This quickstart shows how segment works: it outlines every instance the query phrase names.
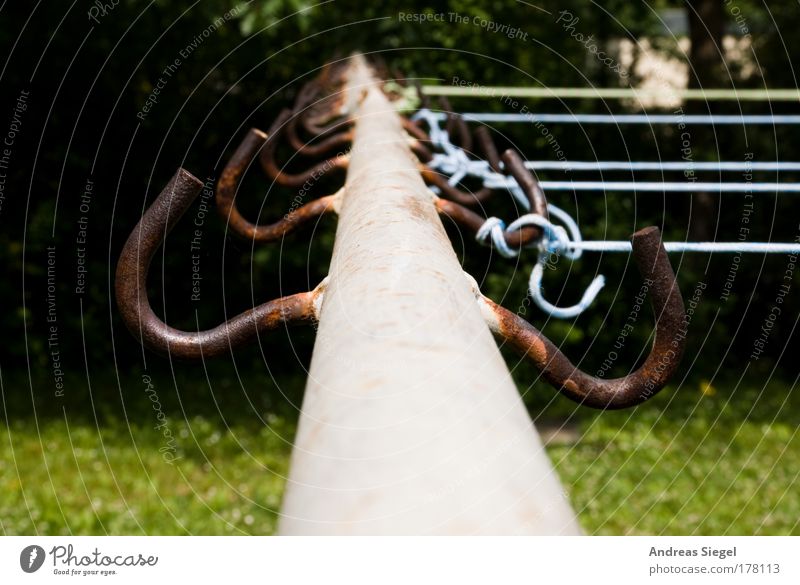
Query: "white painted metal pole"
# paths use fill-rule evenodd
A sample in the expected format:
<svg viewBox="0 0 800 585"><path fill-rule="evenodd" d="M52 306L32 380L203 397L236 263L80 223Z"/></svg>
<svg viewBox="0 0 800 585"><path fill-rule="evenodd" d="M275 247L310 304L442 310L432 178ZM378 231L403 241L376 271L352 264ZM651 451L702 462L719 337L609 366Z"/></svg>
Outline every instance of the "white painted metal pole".
<svg viewBox="0 0 800 585"><path fill-rule="evenodd" d="M361 56L354 56L348 71L348 96L355 96L355 132L327 288L320 311L320 322L279 527L281 534L579 534L579 526L480 310L417 168L399 119Z"/></svg>

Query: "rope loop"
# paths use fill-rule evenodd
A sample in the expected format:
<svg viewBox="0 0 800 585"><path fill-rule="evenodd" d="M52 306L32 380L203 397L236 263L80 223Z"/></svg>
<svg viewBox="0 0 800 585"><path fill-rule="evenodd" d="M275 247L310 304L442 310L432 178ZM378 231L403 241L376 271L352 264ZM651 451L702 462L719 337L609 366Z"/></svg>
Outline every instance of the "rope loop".
<svg viewBox="0 0 800 585"><path fill-rule="evenodd" d="M507 244L505 237L506 226L504 221L496 217L489 217L479 229L476 233L475 238L479 243L492 246L503 256L507 258L512 258L518 256L519 250L511 247Z"/></svg>
<svg viewBox="0 0 800 585"><path fill-rule="evenodd" d="M519 256L520 250L507 245L505 233L516 231L526 226L536 226L542 229L543 234L539 241L531 245L538 248L538 257L529 279L529 291L536 305L548 315L559 318L571 318L577 316L589 307L606 282L603 276L597 276L585 291L579 303L569 307L558 307L544 299L542 282L545 268L550 257L563 255L571 260L577 260L582 254L582 250L572 245L583 241L578 225L568 213L552 204L547 204L548 213L565 225L558 225L539 214L529 213L521 216L508 226L498 217L488 217L474 236L479 243L491 246L503 257L512 258ZM485 188L507 190L526 211L530 211L530 203L523 190L514 178L493 171L487 161L470 159L465 151L451 143L447 131L440 127L442 116L423 107L412 116L412 121L424 121L429 127L429 134L432 144L444 152L436 153L428 164L430 168L449 176L448 183L454 187L467 176L479 178Z"/></svg>
<svg viewBox="0 0 800 585"><path fill-rule="evenodd" d="M483 244L491 244L504 257L516 257L520 252L507 245L504 233L518 230L525 226L536 226L542 228L543 236L536 245L539 250L537 260L529 278L529 293L538 307L549 316L564 319L574 318L589 308L605 284L605 277L601 275L596 276L584 292L579 302L571 306L563 307L556 306L545 299L543 283L544 272L552 255L563 255L573 261L581 256L582 250L573 246L582 240L580 231L575 221L563 210L552 204L548 204L548 212L566 224L566 226L558 225L538 214L525 214L506 227L504 222L496 217L489 217L476 234L476 239Z"/></svg>

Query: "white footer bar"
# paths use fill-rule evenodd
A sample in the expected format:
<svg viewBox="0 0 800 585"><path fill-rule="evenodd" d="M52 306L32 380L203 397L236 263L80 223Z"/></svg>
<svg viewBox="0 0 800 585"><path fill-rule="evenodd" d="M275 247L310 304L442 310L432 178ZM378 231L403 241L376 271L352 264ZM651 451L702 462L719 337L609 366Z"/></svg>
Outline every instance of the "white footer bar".
<svg viewBox="0 0 800 585"><path fill-rule="evenodd" d="M362 584L457 583L461 585L495 583L511 584L592 582L621 584L664 583L800 583L799 539L788 537L334 537L30 537L0 538L0 583L95 582L122 584L183 582L198 577L200 582L230 585L254 581L284 585L316 583L357 585Z"/></svg>

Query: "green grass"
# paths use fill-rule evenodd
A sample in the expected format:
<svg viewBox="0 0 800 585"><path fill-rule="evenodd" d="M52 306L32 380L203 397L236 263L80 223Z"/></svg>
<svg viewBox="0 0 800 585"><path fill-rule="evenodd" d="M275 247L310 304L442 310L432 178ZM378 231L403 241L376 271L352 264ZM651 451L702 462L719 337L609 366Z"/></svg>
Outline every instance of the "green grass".
<svg viewBox="0 0 800 585"><path fill-rule="evenodd" d="M292 408L263 410L268 426L244 416L226 417L214 411L173 416L182 410L169 406L170 427L176 438L178 460L169 465L159 451L166 444L163 434L155 429L145 408L130 423L107 414L96 420L93 415L19 417L7 411L0 421L0 532L7 534L268 534L274 531L296 423ZM684 386L679 392L667 391L646 405L631 411L602 413L574 409L565 398L556 398L554 407L533 412L540 421L573 417L568 424L580 436L576 442L550 444L549 451L587 534L800 534L800 438L798 434L798 400L777 382L760 395L757 390ZM548 397L550 390L537 388L538 395Z"/></svg>
<svg viewBox="0 0 800 585"><path fill-rule="evenodd" d="M551 446L549 451L587 534L696 534L701 535L800 534L800 401L784 384L772 383L762 392L752 388L713 387L705 383L684 386L677 392L667 390L647 404L630 411L600 413L580 420L580 437L574 445Z"/></svg>
<svg viewBox="0 0 800 585"><path fill-rule="evenodd" d="M46 534L268 534L274 531L290 450L280 436L291 437L294 430L282 420L270 419L270 428L232 425L227 430L199 416L174 426L181 446L173 463L167 463L159 451L164 445L162 436L151 427L140 425L97 428L88 424L67 424L62 420L48 420L40 423L39 436L29 422L0 427L0 527L5 534L40 532Z"/></svg>

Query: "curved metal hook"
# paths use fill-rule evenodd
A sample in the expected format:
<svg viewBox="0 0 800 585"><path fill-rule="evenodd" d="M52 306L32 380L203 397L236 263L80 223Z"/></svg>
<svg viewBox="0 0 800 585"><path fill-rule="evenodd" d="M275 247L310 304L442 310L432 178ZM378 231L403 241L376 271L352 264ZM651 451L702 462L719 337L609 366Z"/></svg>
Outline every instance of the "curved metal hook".
<svg viewBox="0 0 800 585"><path fill-rule="evenodd" d="M308 95L305 102L296 102L295 106L302 110L301 121L305 129L314 136L318 136L341 130L351 124L351 119L344 110L347 96L340 85L329 84L320 86L321 98L316 95Z"/></svg>
<svg viewBox="0 0 800 585"><path fill-rule="evenodd" d="M499 173L503 172L499 153L490 135L489 130L486 126L478 126L474 132L476 138L481 149L486 157L491 169L495 172Z"/></svg>
<svg viewBox="0 0 800 585"><path fill-rule="evenodd" d="M414 79L413 84L417 92L419 99L421 107L425 109L430 109L431 105L431 101L429 96L423 91L423 87L419 79Z"/></svg>
<svg viewBox="0 0 800 585"><path fill-rule="evenodd" d="M300 154L313 157L322 155L337 147L341 148L350 144L352 140L353 134L351 129L344 130L328 137L315 144L311 144L307 141L302 140L298 135L297 131L298 115L292 115L287 122L285 130L287 140L292 147Z"/></svg>
<svg viewBox="0 0 800 585"><path fill-rule="evenodd" d="M317 144L311 144L299 137L297 125L300 120L309 114L315 105L314 101L322 89L320 85L312 81L305 84L298 94L291 115L285 123L285 132L288 141L295 150L301 154L311 156L319 156L335 147L348 145L352 140L352 131L349 127L349 121L341 131L325 138ZM331 133L330 131L314 132L312 139L317 139ZM334 128L339 129L341 125L337 124Z"/></svg>
<svg viewBox="0 0 800 585"><path fill-rule="evenodd" d="M300 105L303 111L302 118L303 125L310 133L317 135L338 128L339 123L349 124L349 120L345 119L344 122L336 120L342 116L342 110L344 106L345 96L341 89L343 82L343 69L330 68L327 75L315 82L315 86L306 91L301 91L296 100L295 106ZM321 126L328 123L327 127ZM322 97L317 99L321 93Z"/></svg>
<svg viewBox="0 0 800 585"><path fill-rule="evenodd" d="M320 80L312 80L305 84L296 97L293 110L299 113L304 127L315 136L339 129L343 125L349 125L349 120L335 120L340 117L345 97L341 90L341 79L337 79L327 82ZM331 121L334 121L326 127L320 126Z"/></svg>
<svg viewBox="0 0 800 585"><path fill-rule="evenodd" d="M427 133L423 130L414 122L405 117L400 117L403 129L410 135L410 146L413 152L421 162L426 163L430 161L433 157L433 152L425 145L430 144L431 140Z"/></svg>
<svg viewBox="0 0 800 585"><path fill-rule="evenodd" d="M311 179L316 179L330 170L347 167L349 159L347 155L341 154L323 161L301 173L292 175L285 172L281 169L275 160L275 151L277 147L277 141L292 113L290 109L284 109L275 120L266 136L266 140L260 154L260 162L266 173L279 184L284 186L298 188Z"/></svg>
<svg viewBox="0 0 800 585"><path fill-rule="evenodd" d="M547 219L549 215L544 193L535 178L525 166L524 162L516 151L509 149L503 153L503 160L505 167L515 178L528 199L531 212L538 214ZM480 230L486 220L476 213L465 207L460 200L450 201L438 197L435 203L438 211L469 230L474 234ZM538 240L543 236L543 230L537 226L524 226L517 230L511 231L504 231L503 237L510 248L521 248ZM437 174L438 181L429 181L439 186L443 193L449 195L441 185L447 184L443 177ZM423 171L423 177L432 178L433 171ZM482 195L481 190L468 202L474 204L475 198ZM464 200L464 194L458 197Z"/></svg>
<svg viewBox="0 0 800 585"><path fill-rule="evenodd" d="M454 201L437 197L434 203L438 212L450 218L459 225L468 229L475 236L486 221L486 218L479 215L473 211ZM528 232L521 229L513 232L503 232L503 237L510 248L520 248L525 245Z"/></svg>
<svg viewBox="0 0 800 585"><path fill-rule="evenodd" d="M239 315L212 329L195 332L182 331L168 326L152 311L147 294L147 276L153 256L165 238L202 190L203 183L181 167L152 205L147 210L124 244L117 268L115 284L117 302L125 325L144 346L153 351L183 359L196 359L222 355L253 340L263 331L277 328L282 324L309 323L315 321L315 300L322 290L321 285L316 290L283 297L260 305Z"/></svg>
<svg viewBox="0 0 800 585"><path fill-rule="evenodd" d="M418 168L421 174L426 183L436 186L441 192L443 196L461 205L467 205L472 206L487 200L493 193L491 189L487 187L483 187L473 193L462 190L450 184L445 176L423 164Z"/></svg>
<svg viewBox="0 0 800 585"><path fill-rule="evenodd" d="M401 87L409 87L409 81L407 77L403 71L396 67L392 67L390 71L391 78L398 83Z"/></svg>
<svg viewBox="0 0 800 585"><path fill-rule="evenodd" d="M444 96L440 96L439 101L441 108L446 114L447 118L445 128L449 136L453 137L457 130L458 141L459 147L468 152L472 152L472 136L466 122L462 116L452 111L452 106L448 99Z"/></svg>
<svg viewBox="0 0 800 585"><path fill-rule="evenodd" d="M501 155L506 171L512 175L526 196L529 206L529 212L540 216L545 219L549 219L546 197L538 181L530 171L525 167L524 162L520 155L514 149L508 149ZM522 246L529 244L540 239L543 234L542 228L535 226L525 226L519 230L520 234L519 240Z"/></svg>
<svg viewBox="0 0 800 585"><path fill-rule="evenodd" d="M478 232L486 221L486 219L465 206L453 201L439 197L437 197L434 202L438 212L448 217L461 226L467 229L474 235ZM509 247L514 248L519 248L523 246L527 243L528 231L522 229L515 231L503 231L504 238Z"/></svg>
<svg viewBox="0 0 800 585"><path fill-rule="evenodd" d="M401 117L401 122L404 130L414 138L423 143L430 143L430 137L425 131L420 128L418 124L405 117Z"/></svg>
<svg viewBox="0 0 800 585"><path fill-rule="evenodd" d="M267 242L279 240L302 225L323 215L334 211L335 195L330 195L316 199L291 211L279 221L265 225L257 225L250 222L243 217L236 206L235 199L241 177L267 140L267 135L254 127L248 133L227 164L218 180L216 198L218 211L236 233L245 238L261 242Z"/></svg>
<svg viewBox="0 0 800 585"><path fill-rule="evenodd" d="M486 320L493 332L521 354L531 360L549 383L571 399L581 404L600 409L619 409L634 406L648 400L664 387L678 367L685 347L684 308L682 297L657 227L651 226L632 235L633 256L638 269L648 285L651 305L656 319L653 347L641 367L625 377L614 379L596 378L580 370L548 339L537 329L520 317L476 292Z"/></svg>
<svg viewBox="0 0 800 585"><path fill-rule="evenodd" d="M307 114L301 116L300 120L305 130L315 137L319 137L337 132L346 130L351 125L352 121L349 117L336 117L339 115L332 115L328 117L334 121L321 120L321 118L312 116L313 111L309 110Z"/></svg>
<svg viewBox="0 0 800 585"><path fill-rule="evenodd" d="M303 108L312 103L315 98L322 90L322 85L318 79L311 79L302 85L295 98L295 109Z"/></svg>

